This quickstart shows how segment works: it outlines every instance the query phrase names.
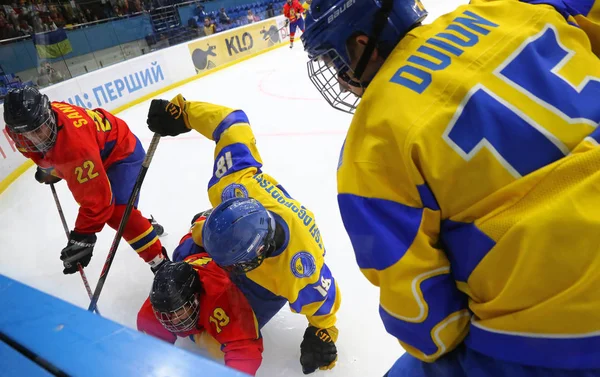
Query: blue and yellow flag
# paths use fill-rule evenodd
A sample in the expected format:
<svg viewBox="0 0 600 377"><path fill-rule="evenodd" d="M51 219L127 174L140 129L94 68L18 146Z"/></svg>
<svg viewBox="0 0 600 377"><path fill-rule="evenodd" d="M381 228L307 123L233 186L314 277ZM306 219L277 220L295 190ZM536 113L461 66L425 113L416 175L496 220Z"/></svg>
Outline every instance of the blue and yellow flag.
<svg viewBox="0 0 600 377"><path fill-rule="evenodd" d="M72 51L72 47L70 42L64 29L59 29L54 31L36 34L33 37L33 41L40 58L45 59L57 58L66 55Z"/></svg>

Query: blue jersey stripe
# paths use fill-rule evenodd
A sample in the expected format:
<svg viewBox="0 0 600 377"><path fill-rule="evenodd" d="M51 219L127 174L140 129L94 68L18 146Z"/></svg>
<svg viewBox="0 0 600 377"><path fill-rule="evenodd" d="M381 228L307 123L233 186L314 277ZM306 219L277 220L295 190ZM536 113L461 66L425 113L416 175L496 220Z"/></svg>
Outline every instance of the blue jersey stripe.
<svg viewBox="0 0 600 377"><path fill-rule="evenodd" d="M315 283L305 286L298 294L297 300L289 305L295 312L300 312L304 306L317 302L325 301L328 297L332 289L335 295L334 279L327 265L323 264L321 269L319 278ZM322 283L324 280L328 280L329 290L325 291ZM325 296L323 296L323 292L327 292Z"/></svg>
<svg viewBox="0 0 600 377"><path fill-rule="evenodd" d="M152 230L151 232L136 242L132 244L131 243L131 247L135 250L138 250L157 237L155 230Z"/></svg>
<svg viewBox="0 0 600 377"><path fill-rule="evenodd" d="M519 0L522 2L532 4L545 4L553 6L565 19L570 15L574 15L579 14L587 15L593 4L593 0L527 0ZM573 5L578 4L575 6Z"/></svg>
<svg viewBox="0 0 600 377"><path fill-rule="evenodd" d="M212 137L214 141L218 143L223 132L233 125L240 123L250 123L245 113L240 110L236 110L231 113L220 122L213 132Z"/></svg>
<svg viewBox="0 0 600 377"><path fill-rule="evenodd" d="M428 208L432 210L440 210L438 203L433 193L430 188L427 184L417 185L417 189L424 207Z"/></svg>
<svg viewBox="0 0 600 377"><path fill-rule="evenodd" d="M419 288L425 301L424 306L428 312L424 320L420 319L415 322L410 322L397 318L389 313L381 307L379 311L385 327L388 332L400 340L418 349L427 355L434 355L438 350L438 346L432 341L432 332L433 328L446 318L453 313L466 309L468 304L467 296L458 290L452 276L446 273L441 275L437 275L425 280L420 284Z"/></svg>
<svg viewBox="0 0 600 377"><path fill-rule="evenodd" d="M252 167L259 169L263 165L255 159L247 146L241 143L236 143L227 146L222 149L216 157L213 166L213 175L209 182L208 188L209 188L216 184L223 177L238 171Z"/></svg>
<svg viewBox="0 0 600 377"><path fill-rule="evenodd" d="M314 314L316 316L327 315L331 313L331 310L336 302L337 290L334 277L332 278L331 283L326 300L321 306Z"/></svg>
<svg viewBox="0 0 600 377"><path fill-rule="evenodd" d="M472 223L466 223L456 222L449 220L442 221L440 236L452 268L452 272L456 280L466 282L473 271L481 261L496 244L492 239L480 230Z"/></svg>
<svg viewBox="0 0 600 377"><path fill-rule="evenodd" d="M484 354L500 358L506 361L550 368L573 369L583 369L600 368L600 335L585 337L578 337L565 335L548 337L536 337L531 334L525 335L502 333L489 331L472 324L465 342L468 347Z"/></svg>
<svg viewBox="0 0 600 377"><path fill-rule="evenodd" d="M357 262L360 268L366 269L371 268L378 270L383 270L394 264L402 258L415 239L421 223L423 213L423 209L410 207L388 200L362 197L350 194L338 194L338 201L345 227L353 246Z"/></svg>
<svg viewBox="0 0 600 377"><path fill-rule="evenodd" d="M232 275L231 279L236 286L240 289L248 301L254 312L260 329L287 303L287 299L281 296L275 294L250 279L244 275Z"/></svg>
<svg viewBox="0 0 600 377"><path fill-rule="evenodd" d="M191 237L186 240L177 246L172 255L172 260L175 262L183 261L186 258L191 255L197 254L206 251L202 247L198 246Z"/></svg>

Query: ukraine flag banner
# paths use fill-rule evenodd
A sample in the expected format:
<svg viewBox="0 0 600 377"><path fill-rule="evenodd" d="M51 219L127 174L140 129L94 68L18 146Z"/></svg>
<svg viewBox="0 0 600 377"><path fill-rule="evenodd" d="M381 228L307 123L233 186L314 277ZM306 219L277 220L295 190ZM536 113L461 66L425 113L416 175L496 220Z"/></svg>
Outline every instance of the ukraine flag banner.
<svg viewBox="0 0 600 377"><path fill-rule="evenodd" d="M33 36L33 41L39 57L43 59L49 59L61 57L71 52L72 48L71 44L64 29L59 29L54 31L43 33L38 33Z"/></svg>

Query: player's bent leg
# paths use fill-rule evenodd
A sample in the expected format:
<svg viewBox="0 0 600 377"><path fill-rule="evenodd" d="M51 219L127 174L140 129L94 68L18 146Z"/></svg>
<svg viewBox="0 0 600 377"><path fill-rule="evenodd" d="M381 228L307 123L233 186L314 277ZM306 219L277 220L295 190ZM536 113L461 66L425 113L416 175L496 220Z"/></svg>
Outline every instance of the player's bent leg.
<svg viewBox="0 0 600 377"><path fill-rule="evenodd" d="M165 256L162 245L154 228L150 223L137 208L133 208L127 223L124 228L123 237L145 262L149 263L152 268L161 262ZM112 215L107 224L112 228L116 230L118 228L126 207L125 204L116 205Z"/></svg>
<svg viewBox="0 0 600 377"><path fill-rule="evenodd" d="M115 208L111 217L107 223L110 227L116 230L119 226L139 173L145 156L145 152L139 140L137 140L136 146L133 152L128 156L122 160L116 162L107 169L107 173L113 193L113 197L115 204ZM154 267L161 263L167 255L163 248L156 232L149 220L136 208L139 201L139 195L135 202L129 218L123 233L123 237L132 247L144 261Z"/></svg>
<svg viewBox="0 0 600 377"><path fill-rule="evenodd" d="M290 34L289 39L290 37L290 48L294 47L293 46L294 41L295 33L296 30L298 25L297 21L293 21L295 22L291 22L289 26Z"/></svg>

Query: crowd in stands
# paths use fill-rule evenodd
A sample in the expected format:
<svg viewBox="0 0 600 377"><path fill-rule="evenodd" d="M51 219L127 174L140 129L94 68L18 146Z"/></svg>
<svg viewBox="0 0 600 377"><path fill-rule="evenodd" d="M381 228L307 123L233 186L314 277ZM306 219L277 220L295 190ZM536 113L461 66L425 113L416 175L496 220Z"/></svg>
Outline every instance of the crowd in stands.
<svg viewBox="0 0 600 377"><path fill-rule="evenodd" d="M97 0L80 4L75 2L38 0L20 0L18 4L14 2L10 5L0 5L0 40L26 36L31 34L55 30L59 28L68 28L78 25L118 17L122 17L150 10L159 7L180 3L183 1L169 0Z"/></svg>
<svg viewBox="0 0 600 377"><path fill-rule="evenodd" d="M79 27L90 22L100 21L117 17L125 17L159 8L180 4L183 0L92 0L93 2L79 4L74 1L61 3L44 0L18 0L21 2L8 5L0 5L0 43L10 44L16 38L63 28L67 29ZM281 14L285 0L259 0L254 2L222 9L218 11L207 12L199 0L195 3L193 16L187 20L180 20L181 24L177 27L147 36L146 39L152 51L187 40L209 35L247 24L257 22ZM9 88L32 84L44 87L68 79L71 75L64 75L47 61L40 59L36 77L32 81L22 82L18 75L4 72L0 66L0 103ZM184 4L189 6L189 0ZM181 29L184 34L181 38Z"/></svg>
<svg viewBox="0 0 600 377"><path fill-rule="evenodd" d="M0 41L63 28L70 28L74 26L116 17L122 17L143 12L149 11L155 8L183 3L183 0L98 0L82 4L74 2L51 2L44 0L20 0L20 2L9 5L0 5ZM203 6L198 2L193 20L195 24L190 19L188 26L201 30L201 35L208 35L226 29L228 25L235 26L258 21L281 13L282 1L267 0L245 6L242 15L236 7L229 10L230 16L223 7L218 13L206 13Z"/></svg>
<svg viewBox="0 0 600 377"><path fill-rule="evenodd" d="M229 9L222 8L217 12L205 12L203 4L197 4L193 17L189 19L187 25L192 29L196 30L198 37L210 35L225 30L273 17L277 14L280 14L285 0L277 2L270 0L262 0L255 2L236 6Z"/></svg>

